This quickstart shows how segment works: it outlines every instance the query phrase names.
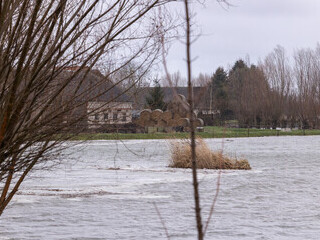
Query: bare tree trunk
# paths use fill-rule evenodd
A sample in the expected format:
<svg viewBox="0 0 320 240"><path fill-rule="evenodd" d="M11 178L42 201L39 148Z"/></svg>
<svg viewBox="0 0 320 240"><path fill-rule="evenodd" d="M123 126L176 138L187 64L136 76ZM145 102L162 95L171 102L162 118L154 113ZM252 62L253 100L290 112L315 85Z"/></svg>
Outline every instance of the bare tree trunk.
<svg viewBox="0 0 320 240"><path fill-rule="evenodd" d="M191 51L190 28L190 18L188 0L185 0L186 27L186 44L187 64L187 68L188 74L187 72L188 88L188 101L190 108L190 130L191 146L192 168L193 183L194 191L195 208L197 228L198 234L198 240L203 240L203 230L201 216L200 199L198 186L197 171L196 153L195 132L194 125L193 102L193 96L191 80L192 76L191 75L191 56L190 49Z"/></svg>

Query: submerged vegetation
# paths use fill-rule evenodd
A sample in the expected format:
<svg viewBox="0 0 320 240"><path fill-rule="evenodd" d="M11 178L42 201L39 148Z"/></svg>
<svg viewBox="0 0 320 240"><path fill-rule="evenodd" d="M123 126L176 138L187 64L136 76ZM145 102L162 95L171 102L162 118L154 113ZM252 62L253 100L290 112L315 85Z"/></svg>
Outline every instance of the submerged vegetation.
<svg viewBox="0 0 320 240"><path fill-rule="evenodd" d="M200 138L197 139L196 152L197 168L202 169L229 169L250 170L251 168L250 163L245 159L241 159L231 158L221 152L223 151L212 151L208 146L204 140ZM168 167L179 168L192 168L191 153L191 149L189 141L185 140L173 140L170 145L171 155L171 161Z"/></svg>

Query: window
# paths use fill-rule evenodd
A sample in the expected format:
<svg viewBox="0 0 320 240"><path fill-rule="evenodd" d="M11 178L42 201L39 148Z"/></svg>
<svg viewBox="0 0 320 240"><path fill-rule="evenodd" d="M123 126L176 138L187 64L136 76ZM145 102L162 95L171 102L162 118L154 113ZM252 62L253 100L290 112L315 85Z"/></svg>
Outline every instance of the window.
<svg viewBox="0 0 320 240"><path fill-rule="evenodd" d="M113 120L117 120L118 115L119 114L115 113L113 115Z"/></svg>
<svg viewBox="0 0 320 240"><path fill-rule="evenodd" d="M108 117L108 113L104 113L104 120L108 120L109 116Z"/></svg>
<svg viewBox="0 0 320 240"><path fill-rule="evenodd" d="M126 113L123 113L122 120L124 122L126 122Z"/></svg>
<svg viewBox="0 0 320 240"><path fill-rule="evenodd" d="M94 120L99 120L99 114L97 112L94 116Z"/></svg>

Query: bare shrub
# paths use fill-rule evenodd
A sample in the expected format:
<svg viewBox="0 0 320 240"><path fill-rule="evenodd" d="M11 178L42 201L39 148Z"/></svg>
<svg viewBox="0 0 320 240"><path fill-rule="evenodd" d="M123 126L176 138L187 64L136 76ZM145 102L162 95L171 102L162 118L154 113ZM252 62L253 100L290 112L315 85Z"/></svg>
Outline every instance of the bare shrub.
<svg viewBox="0 0 320 240"><path fill-rule="evenodd" d="M249 164L248 160L244 159L240 159L232 158L223 154L222 151L212 151L208 146L204 140L200 138L197 139L196 152L197 168L202 169L229 169L250 170L251 168L250 164ZM188 140L174 140L170 142L171 160L169 167L178 168L192 168L191 153L191 149L190 144Z"/></svg>

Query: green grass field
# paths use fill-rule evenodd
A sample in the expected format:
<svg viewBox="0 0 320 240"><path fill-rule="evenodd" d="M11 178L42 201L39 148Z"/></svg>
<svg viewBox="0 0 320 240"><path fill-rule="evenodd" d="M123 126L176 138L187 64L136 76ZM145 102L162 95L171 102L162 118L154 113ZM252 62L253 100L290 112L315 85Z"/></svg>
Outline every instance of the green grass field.
<svg viewBox="0 0 320 240"><path fill-rule="evenodd" d="M292 136L315 135L320 135L320 130L294 130L286 132L276 130L264 129L256 129L234 128L215 127L209 126L211 127L204 127L204 132L197 132L196 135L202 138L223 138L246 137L253 137L276 136ZM80 134L72 138L72 140L99 140L136 139L164 139L181 138L185 138L189 137L189 133L130 133L126 134L122 133L98 133L90 134L86 133Z"/></svg>

